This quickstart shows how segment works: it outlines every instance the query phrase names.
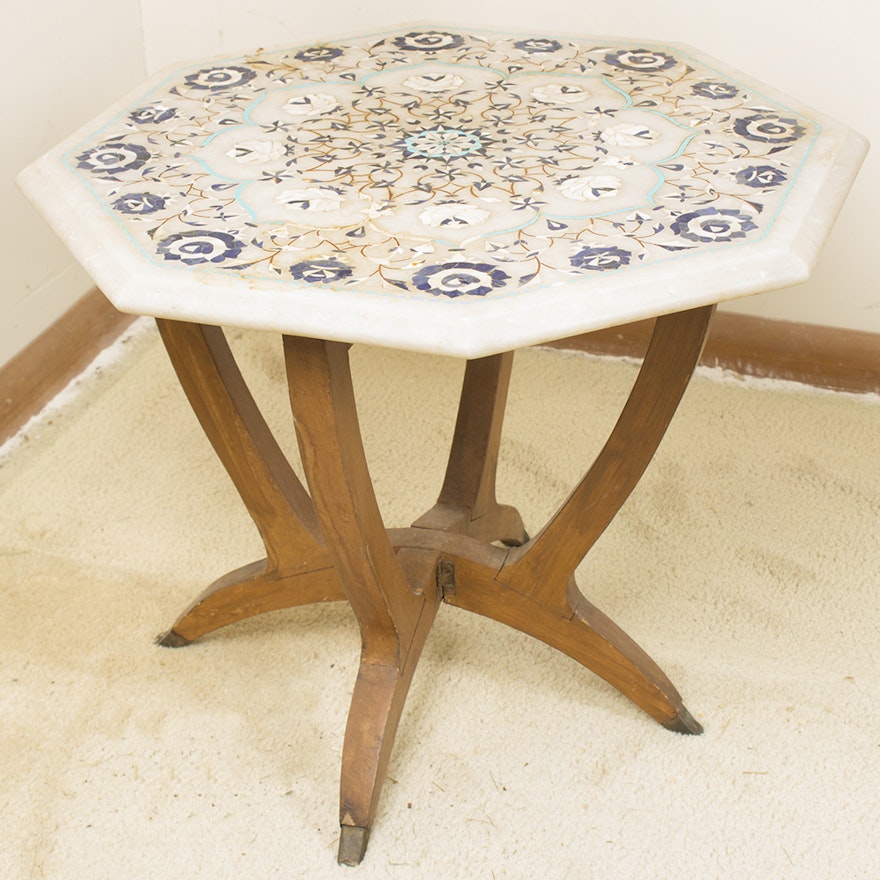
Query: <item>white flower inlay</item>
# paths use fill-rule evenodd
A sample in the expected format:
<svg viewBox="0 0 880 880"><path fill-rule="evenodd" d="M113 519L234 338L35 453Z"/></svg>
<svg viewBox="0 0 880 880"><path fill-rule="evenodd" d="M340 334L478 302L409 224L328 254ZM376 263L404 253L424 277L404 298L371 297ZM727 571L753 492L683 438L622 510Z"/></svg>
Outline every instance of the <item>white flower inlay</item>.
<svg viewBox="0 0 880 880"><path fill-rule="evenodd" d="M541 103L554 104L570 104L579 102L590 97L590 92L578 86L568 85L550 84L550 85L534 87L531 92L532 97Z"/></svg>
<svg viewBox="0 0 880 880"><path fill-rule="evenodd" d="M326 186L315 186L286 190L275 197L275 201L284 206L301 210L326 212L340 208L345 199L344 195L332 187Z"/></svg>
<svg viewBox="0 0 880 880"><path fill-rule="evenodd" d="M592 201L616 195L622 184L619 178L609 175L601 175L585 177L575 177L567 179L557 185L557 188L565 197L581 201Z"/></svg>
<svg viewBox="0 0 880 880"><path fill-rule="evenodd" d="M423 224L435 227L458 227L483 223L491 214L487 211L482 209L475 205L463 203L447 203L428 206L420 213L419 218Z"/></svg>
<svg viewBox="0 0 880 880"><path fill-rule="evenodd" d="M226 152L227 156L242 164L266 164L282 157L285 152L284 145L276 141L266 140L252 140L239 142Z"/></svg>
<svg viewBox="0 0 880 880"><path fill-rule="evenodd" d="M392 212L393 204L389 199L384 201L374 202L370 201L366 207L361 209L361 213L365 215L367 219L373 219ZM365 198L363 195L361 198Z"/></svg>
<svg viewBox="0 0 880 880"><path fill-rule="evenodd" d="M658 133L645 125L619 124L602 130L600 134L601 141L616 146L638 146L650 144L658 137Z"/></svg>
<svg viewBox="0 0 880 880"><path fill-rule="evenodd" d="M603 166L623 169L631 167L636 163L629 156L619 157L609 154L602 159L600 164Z"/></svg>
<svg viewBox="0 0 880 880"><path fill-rule="evenodd" d="M429 74L412 75L403 82L404 86L415 90L430 93L437 93L454 89L460 87L464 82L463 78L454 74L433 75Z"/></svg>
<svg viewBox="0 0 880 880"><path fill-rule="evenodd" d="M308 94L292 98L285 103L283 110L290 115L311 117L320 115L331 111L339 106L338 101L330 94Z"/></svg>

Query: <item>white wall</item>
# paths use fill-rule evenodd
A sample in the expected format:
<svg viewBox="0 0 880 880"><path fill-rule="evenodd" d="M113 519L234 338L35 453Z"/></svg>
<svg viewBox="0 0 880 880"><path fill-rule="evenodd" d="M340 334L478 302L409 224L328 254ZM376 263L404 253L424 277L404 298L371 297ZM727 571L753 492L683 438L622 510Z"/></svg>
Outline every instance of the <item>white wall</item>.
<svg viewBox="0 0 880 880"><path fill-rule="evenodd" d="M5 363L58 317L93 284L15 187L14 177L25 165L83 124L143 78L145 67L139 0L90 0L89 4L50 0L39 3L18 4L0 31L0 78L3 82L2 115L4 135L0 140L0 240L3 244L3 281L0 290L0 364Z"/></svg>
<svg viewBox="0 0 880 880"><path fill-rule="evenodd" d="M45 0L40 6L18 7L16 27L3 31L4 118L26 119L20 139L0 139L0 197L14 209L0 212L6 256L5 286L0 293L0 363L6 361L89 287L87 280L39 218L14 191L11 177L28 161L136 84L143 74L182 60L375 31L431 15L439 23L632 37L689 43L763 80L859 130L875 143L811 280L799 287L746 299L727 307L741 312L880 333L880 262L874 257L876 223L869 201L880 189L880 116L876 96L880 81L875 39L880 27L880 7L864 0L837 0L830 8L787 0L743 0L720 2L685 0L555 0L550 4L511 0L449 0L416 8L407 0L306 2L295 0L101 0L79 5L61 0ZM23 82L22 67L36 78L24 88L8 87Z"/></svg>

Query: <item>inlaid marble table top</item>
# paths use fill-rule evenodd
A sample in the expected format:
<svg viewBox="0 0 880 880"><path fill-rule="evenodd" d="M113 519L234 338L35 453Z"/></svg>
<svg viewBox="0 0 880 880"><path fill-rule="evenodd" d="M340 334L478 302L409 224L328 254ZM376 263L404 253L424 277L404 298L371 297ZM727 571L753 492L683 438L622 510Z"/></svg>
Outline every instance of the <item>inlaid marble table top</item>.
<svg viewBox="0 0 880 880"><path fill-rule="evenodd" d="M867 144L850 130L687 47L595 38L515 35L412 26L399 31L203 62L165 71L23 172L19 183L113 303L128 312L472 357L797 283L806 278L864 155Z"/></svg>

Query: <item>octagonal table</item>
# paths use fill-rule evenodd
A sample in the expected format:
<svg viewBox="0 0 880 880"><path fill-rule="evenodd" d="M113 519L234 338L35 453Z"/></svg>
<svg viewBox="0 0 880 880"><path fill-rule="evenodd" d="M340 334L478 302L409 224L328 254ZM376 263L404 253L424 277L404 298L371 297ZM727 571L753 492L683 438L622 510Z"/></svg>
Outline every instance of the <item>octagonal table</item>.
<svg viewBox="0 0 880 880"><path fill-rule="evenodd" d="M671 682L639 646L580 593L573 572L639 480L663 435L699 357L715 303L805 280L862 160L867 144L853 132L688 47L592 38L516 35L425 27L182 66L162 73L24 171L19 183L112 302L122 310L155 316L182 386L264 539L267 557L222 577L188 607L161 641L175 647L254 614L307 603L348 599L361 626L362 650L342 758L339 860L353 865L363 857L399 716L426 636L441 601L477 612L541 639L592 669L667 728L686 734L702 731ZM640 375L604 449L557 513L530 539L518 511L495 500L495 474L513 348L648 317L659 317ZM409 528L387 530L380 517L363 453L348 362L348 346L362 342L468 358L446 477L436 504ZM291 402L309 495L276 445L236 366L219 325L271 329L283 334Z"/></svg>

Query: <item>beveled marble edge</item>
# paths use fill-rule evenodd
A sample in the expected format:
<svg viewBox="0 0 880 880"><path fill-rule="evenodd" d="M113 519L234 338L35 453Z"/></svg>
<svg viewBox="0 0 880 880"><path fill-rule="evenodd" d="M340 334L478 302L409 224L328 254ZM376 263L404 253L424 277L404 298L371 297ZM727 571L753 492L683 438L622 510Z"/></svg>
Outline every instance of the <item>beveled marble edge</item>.
<svg viewBox="0 0 880 880"><path fill-rule="evenodd" d="M236 277L205 277L179 268L159 267L130 250L118 250L105 244L122 235L112 218L95 209L92 196L63 161L64 155L181 68L212 61L200 58L164 68L19 173L16 183L120 311L183 320L268 330L454 356L477 357L664 314L786 287L806 281L867 151L867 140L833 119L725 64L724 71L752 90L822 124L823 131L794 191L789 194L786 207L764 239L729 246L722 252L704 253L589 279L589 292L581 295L577 282L545 288L540 297L510 295L499 310L499 299L450 303L390 294L346 294L338 299L303 288ZM589 36L590 40L632 43L678 50L717 70L716 60L683 43ZM75 219L82 210L90 210L91 235L83 236ZM456 29L456 25L408 24L374 36L412 28ZM510 32L469 26L459 30L497 35ZM209 305L204 306L204 288L214 288ZM718 293L718 277L726 278L725 291ZM132 273L140 273L140 285L131 284ZM144 301L142 290L150 289L149 302ZM95 226L101 230L100 241L94 239ZM553 31L556 37L577 37ZM242 297L249 290L254 299Z"/></svg>
<svg viewBox="0 0 880 880"><path fill-rule="evenodd" d="M869 148L869 142L861 135L843 126L832 128L828 126L815 148L813 164L823 163L829 170L822 176L811 172L803 175L799 185L790 193L786 207L791 209L777 218L773 231L781 239L787 238L787 244L793 254L803 260L809 271L813 269L862 165Z"/></svg>

